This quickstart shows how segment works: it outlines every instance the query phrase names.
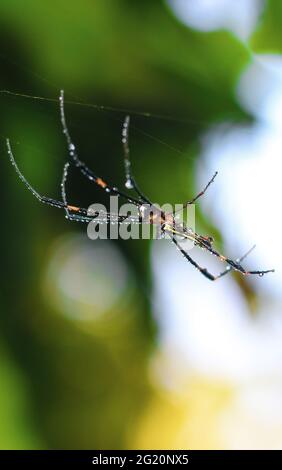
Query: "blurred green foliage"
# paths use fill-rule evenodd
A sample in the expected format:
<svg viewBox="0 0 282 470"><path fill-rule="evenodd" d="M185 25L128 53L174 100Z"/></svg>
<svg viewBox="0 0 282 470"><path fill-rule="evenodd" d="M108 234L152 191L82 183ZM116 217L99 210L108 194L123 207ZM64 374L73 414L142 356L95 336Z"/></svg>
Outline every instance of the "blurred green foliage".
<svg viewBox="0 0 282 470"><path fill-rule="evenodd" d="M254 53L277 53L281 52L282 44L282 5L280 1L274 0L269 0L266 2L266 6L261 18L260 23L252 38L251 39L250 44Z"/></svg>
<svg viewBox="0 0 282 470"><path fill-rule="evenodd" d="M131 294L124 293L125 302L115 306L129 319L115 330L109 320L101 334L93 334L99 326L96 322L88 325L91 334L75 322L63 316L47 301L44 292L44 279L55 241L63 233L83 233L86 239L85 227L66 222L61 211L39 205L18 180L6 157L4 138L9 134L19 166L39 192L58 198L62 166L67 158L64 139L61 132L57 102L38 101L1 94L1 196L3 216L1 231L1 333L3 345L1 365L3 387L0 396L1 423L0 448L124 448L130 446L141 415L154 391L148 377L148 363L159 335L151 311L151 278L149 256L149 243L136 241L118 242L118 246L126 258L134 281ZM131 148L134 171L140 185L156 202L181 202L194 195L196 189L193 174L200 133L212 123L229 118L235 121L247 119L235 100L234 87L239 75L250 59L250 50L226 30L204 34L185 27L175 18L164 1L113 0L41 2L33 0L2 0L0 7L1 67L0 88L8 90L57 99L61 87L65 89L67 101L78 101L132 110ZM89 107L66 104L66 111L70 129L81 156L93 169L115 185L123 184L122 154L120 133L124 112L108 112ZM278 2L270 1L265 19L253 41L256 50L279 48ZM107 196L72 171L68 199L74 204L106 203ZM166 116L172 119L147 117L137 114L135 110ZM212 230L209 221L201 217L201 225Z"/></svg>

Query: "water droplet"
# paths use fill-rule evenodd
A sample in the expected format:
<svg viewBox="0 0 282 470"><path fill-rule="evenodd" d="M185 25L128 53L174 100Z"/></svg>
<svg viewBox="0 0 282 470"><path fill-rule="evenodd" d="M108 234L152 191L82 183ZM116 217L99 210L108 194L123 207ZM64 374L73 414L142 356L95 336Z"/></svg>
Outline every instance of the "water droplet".
<svg viewBox="0 0 282 470"><path fill-rule="evenodd" d="M125 183L125 187L128 189L133 189L133 185L131 180L129 179L127 179Z"/></svg>
<svg viewBox="0 0 282 470"><path fill-rule="evenodd" d="M264 273L259 273L259 276L262 277L264 276Z"/></svg>

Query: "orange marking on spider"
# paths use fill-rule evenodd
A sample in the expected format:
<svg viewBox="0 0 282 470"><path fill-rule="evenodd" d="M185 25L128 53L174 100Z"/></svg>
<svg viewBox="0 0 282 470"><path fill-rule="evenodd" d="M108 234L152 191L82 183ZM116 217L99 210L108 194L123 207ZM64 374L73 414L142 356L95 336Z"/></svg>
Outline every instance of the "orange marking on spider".
<svg viewBox="0 0 282 470"><path fill-rule="evenodd" d="M79 212L80 208L75 206L72 206L68 205L67 208L72 211L77 212Z"/></svg>
<svg viewBox="0 0 282 470"><path fill-rule="evenodd" d="M97 178L96 183L103 188L107 187L107 185L101 178Z"/></svg>

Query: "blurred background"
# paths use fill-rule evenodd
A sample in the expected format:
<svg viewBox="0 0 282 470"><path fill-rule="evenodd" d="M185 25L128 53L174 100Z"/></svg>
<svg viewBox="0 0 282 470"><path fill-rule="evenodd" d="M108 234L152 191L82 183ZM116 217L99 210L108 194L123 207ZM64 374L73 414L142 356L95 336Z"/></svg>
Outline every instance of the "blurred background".
<svg viewBox="0 0 282 470"><path fill-rule="evenodd" d="M282 4L274 0L93 0L49 2L2 0L0 7L0 108L2 220L1 224L0 449L157 449L199 449L282 448L282 251L280 246L281 220L282 88ZM257 248L244 263L250 269L276 268L276 272L262 278L243 278L234 273L213 284L196 272L167 241L129 240L88 240L85 225L68 222L60 210L39 204L19 181L7 157L5 138L9 135L18 164L30 182L40 193L59 199L62 168L68 157L59 119L58 98L60 88L64 88L68 124L82 160L113 185L123 187L121 128L126 111L131 114L130 144L134 173L141 189L155 202L176 204L193 197L218 169L220 175L196 207L196 231L215 236L217 248L235 259L256 243ZM87 207L95 202L108 203L108 196L72 169L68 184L69 203ZM192 256L216 274L222 268L207 254L193 249ZM51 99L47 100L25 98L23 94Z"/></svg>

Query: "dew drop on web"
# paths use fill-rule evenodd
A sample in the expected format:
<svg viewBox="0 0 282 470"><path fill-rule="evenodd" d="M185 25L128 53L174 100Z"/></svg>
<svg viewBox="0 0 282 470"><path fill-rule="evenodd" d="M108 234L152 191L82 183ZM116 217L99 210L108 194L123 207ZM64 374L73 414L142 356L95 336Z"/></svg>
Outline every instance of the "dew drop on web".
<svg viewBox="0 0 282 470"><path fill-rule="evenodd" d="M128 189L132 189L133 187L132 181L129 179L127 179L125 183L125 187Z"/></svg>

